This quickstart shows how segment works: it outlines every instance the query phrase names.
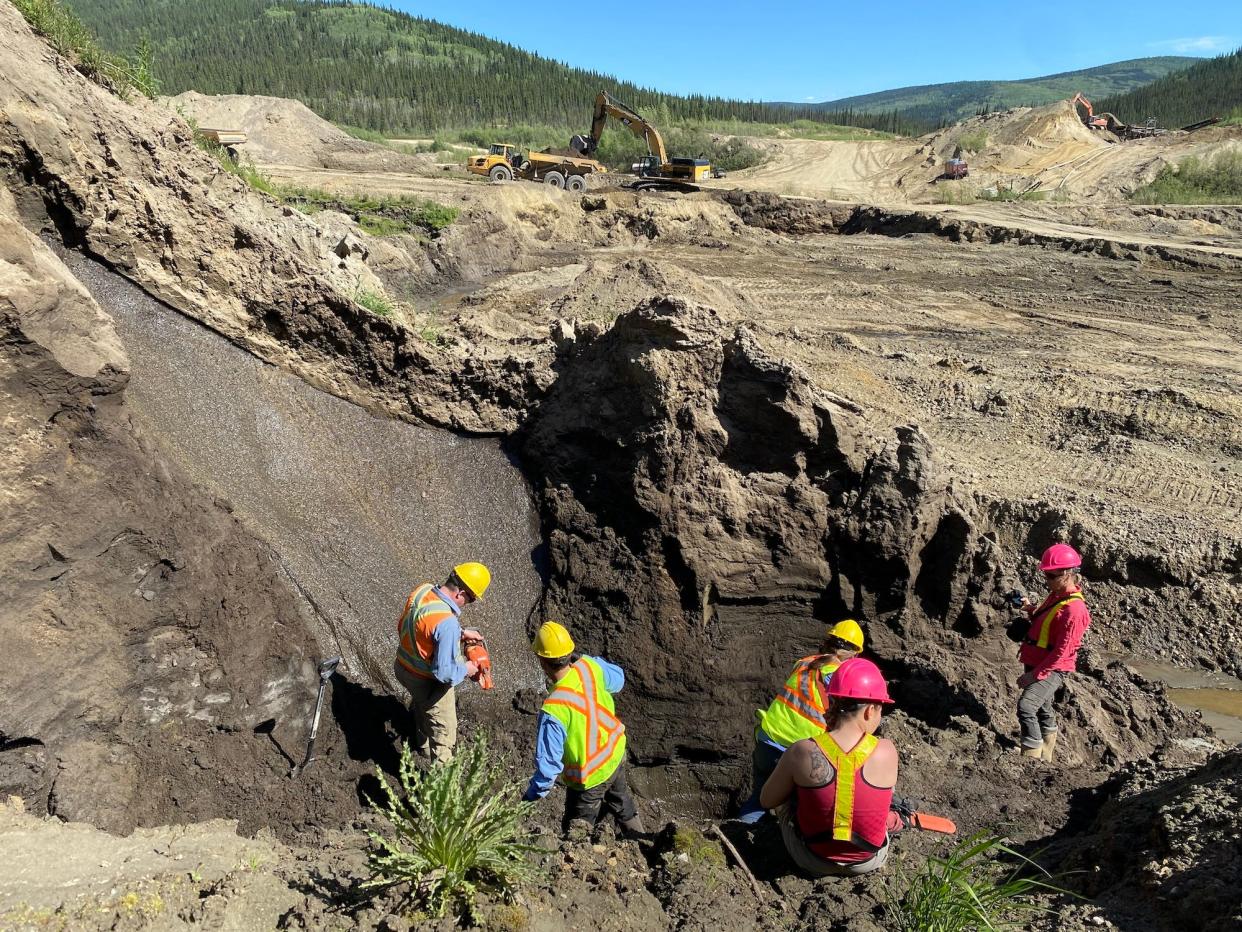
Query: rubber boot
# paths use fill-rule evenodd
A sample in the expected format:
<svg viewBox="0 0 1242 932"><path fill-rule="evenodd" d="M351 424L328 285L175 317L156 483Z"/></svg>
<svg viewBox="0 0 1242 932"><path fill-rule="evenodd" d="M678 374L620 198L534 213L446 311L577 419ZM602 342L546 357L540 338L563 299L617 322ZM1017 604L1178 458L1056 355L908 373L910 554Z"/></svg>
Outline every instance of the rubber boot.
<svg viewBox="0 0 1242 932"><path fill-rule="evenodd" d="M1023 747L1021 750L1021 756L1030 758L1043 759L1044 746L1041 742L1041 745L1033 748Z"/></svg>
<svg viewBox="0 0 1242 932"><path fill-rule="evenodd" d="M629 836L640 836L645 835L645 827L641 815L636 813L632 818L619 823L623 833Z"/></svg>
<svg viewBox="0 0 1242 932"><path fill-rule="evenodd" d="M1053 761L1054 753L1058 738L1058 732L1053 730L1050 734L1046 733L1040 755L1042 760L1049 762Z"/></svg>

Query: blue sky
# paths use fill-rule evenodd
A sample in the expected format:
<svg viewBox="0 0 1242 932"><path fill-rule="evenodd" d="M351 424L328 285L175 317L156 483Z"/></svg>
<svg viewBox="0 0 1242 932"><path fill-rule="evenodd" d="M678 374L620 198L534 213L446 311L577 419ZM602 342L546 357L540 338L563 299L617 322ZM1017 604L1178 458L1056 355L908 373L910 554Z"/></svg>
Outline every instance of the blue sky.
<svg viewBox="0 0 1242 932"><path fill-rule="evenodd" d="M1074 70L1124 59L1171 54L1211 56L1242 46L1242 0L1094 0L1035 2L949 0L821 2L710 0L705 3L574 3L557 6L488 0L386 0L388 5L486 35L577 66L592 68L672 93L705 93L743 99L778 100L823 100L911 85L960 80L1013 79Z"/></svg>

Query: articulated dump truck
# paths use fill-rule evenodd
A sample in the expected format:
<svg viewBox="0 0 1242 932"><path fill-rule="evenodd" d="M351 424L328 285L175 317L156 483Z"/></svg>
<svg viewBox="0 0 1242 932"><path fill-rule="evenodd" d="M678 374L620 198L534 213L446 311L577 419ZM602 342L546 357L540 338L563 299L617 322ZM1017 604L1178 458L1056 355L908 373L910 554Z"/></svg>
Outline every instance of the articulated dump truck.
<svg viewBox="0 0 1242 932"><path fill-rule="evenodd" d="M510 181L516 178L545 183L555 188L579 191L586 189L586 175L607 172L607 167L594 159L548 150L542 152L528 151L514 145L497 143L490 146L487 155L468 158L466 166L469 172L489 177L494 181Z"/></svg>

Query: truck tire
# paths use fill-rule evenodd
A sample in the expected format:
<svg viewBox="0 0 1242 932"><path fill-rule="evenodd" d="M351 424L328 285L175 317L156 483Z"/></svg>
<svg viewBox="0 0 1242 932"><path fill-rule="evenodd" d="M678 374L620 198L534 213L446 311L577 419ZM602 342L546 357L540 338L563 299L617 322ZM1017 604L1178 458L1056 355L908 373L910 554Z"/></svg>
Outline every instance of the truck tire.
<svg viewBox="0 0 1242 932"><path fill-rule="evenodd" d="M585 190L587 186L585 177L581 174L569 175L566 179L566 190L573 192L580 192Z"/></svg>
<svg viewBox="0 0 1242 932"><path fill-rule="evenodd" d="M544 176L544 182L552 187L563 190L566 186L566 180L564 175L557 171L549 171Z"/></svg>
<svg viewBox="0 0 1242 932"><path fill-rule="evenodd" d="M489 178L493 181L500 182L512 181L514 176L512 169L508 165L499 164L492 167L488 174Z"/></svg>

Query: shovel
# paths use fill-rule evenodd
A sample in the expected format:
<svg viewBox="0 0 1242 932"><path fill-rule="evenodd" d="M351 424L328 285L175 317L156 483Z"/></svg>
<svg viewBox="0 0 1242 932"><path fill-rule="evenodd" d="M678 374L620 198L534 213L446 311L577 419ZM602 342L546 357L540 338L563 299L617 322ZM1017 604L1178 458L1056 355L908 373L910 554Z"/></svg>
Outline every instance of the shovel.
<svg viewBox="0 0 1242 932"><path fill-rule="evenodd" d="M323 701L327 686L341 660L340 656L321 661L318 667L319 683L315 708L305 756L301 764L294 767L289 776L296 776L303 772L315 759L313 752L321 716Z"/></svg>

